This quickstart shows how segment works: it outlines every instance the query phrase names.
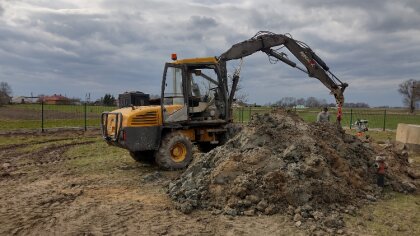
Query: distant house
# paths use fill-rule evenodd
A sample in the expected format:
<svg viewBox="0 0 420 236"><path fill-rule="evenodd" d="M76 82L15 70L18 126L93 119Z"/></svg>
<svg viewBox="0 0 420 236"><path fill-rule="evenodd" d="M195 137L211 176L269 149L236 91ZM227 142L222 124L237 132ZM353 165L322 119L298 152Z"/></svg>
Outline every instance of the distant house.
<svg viewBox="0 0 420 236"><path fill-rule="evenodd" d="M19 96L17 97L12 97L11 102L12 103L17 104L21 103L25 103L25 97L23 96Z"/></svg>
<svg viewBox="0 0 420 236"><path fill-rule="evenodd" d="M303 105L297 105L292 108L296 109L306 109L307 107Z"/></svg>
<svg viewBox="0 0 420 236"><path fill-rule="evenodd" d="M33 97L19 96L15 96L17 97L12 97L11 102L11 103L16 104L32 103L36 103L36 101L37 97Z"/></svg>
<svg viewBox="0 0 420 236"><path fill-rule="evenodd" d="M43 101L45 105L46 104L61 104L59 105L66 104L70 104L71 102L72 101L68 98L64 96L55 94L51 96L46 96L40 97L40 101Z"/></svg>
<svg viewBox="0 0 420 236"><path fill-rule="evenodd" d="M232 105L233 108L238 108L243 107L243 105L239 103L235 102L233 102Z"/></svg>

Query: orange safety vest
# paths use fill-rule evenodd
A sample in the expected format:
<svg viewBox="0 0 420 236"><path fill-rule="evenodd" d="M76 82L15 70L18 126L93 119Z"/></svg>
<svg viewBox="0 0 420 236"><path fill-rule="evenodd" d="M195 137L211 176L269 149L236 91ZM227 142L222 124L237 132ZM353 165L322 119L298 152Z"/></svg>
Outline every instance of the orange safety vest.
<svg viewBox="0 0 420 236"><path fill-rule="evenodd" d="M378 165L377 173L380 174L385 174L385 170L386 166L384 162L379 162Z"/></svg>

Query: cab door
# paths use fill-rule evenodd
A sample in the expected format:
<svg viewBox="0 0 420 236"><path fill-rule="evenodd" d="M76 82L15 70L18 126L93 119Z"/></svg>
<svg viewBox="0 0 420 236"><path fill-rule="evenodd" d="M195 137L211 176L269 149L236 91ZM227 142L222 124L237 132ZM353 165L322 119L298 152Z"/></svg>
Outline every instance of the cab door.
<svg viewBox="0 0 420 236"><path fill-rule="evenodd" d="M162 91L161 95L162 101L162 111L163 123L183 122L188 120L188 107L186 94L186 66L169 63L166 63L162 83Z"/></svg>

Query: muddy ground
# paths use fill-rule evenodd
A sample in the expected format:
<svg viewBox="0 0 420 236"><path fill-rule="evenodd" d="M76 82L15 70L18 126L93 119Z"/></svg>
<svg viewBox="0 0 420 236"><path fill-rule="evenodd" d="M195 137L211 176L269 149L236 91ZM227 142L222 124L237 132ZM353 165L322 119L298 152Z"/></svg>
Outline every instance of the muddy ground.
<svg viewBox="0 0 420 236"><path fill-rule="evenodd" d="M101 139L98 131L81 132L69 131L41 134L16 134L0 135L0 235L16 234L21 235L78 235L82 234L93 235L113 235L117 234L140 235L263 235L311 235L310 229L295 226L295 222L286 214L243 216L230 216L200 209L187 215L177 210L167 194L168 184L182 173L180 172L161 172L155 166L135 163L124 150L107 146ZM356 235L363 234L376 234L381 233L413 235L420 233L418 227L420 198L411 194L404 202L409 204L387 210L387 221L381 219L382 215L375 210L388 200L381 200L370 205L367 211L361 210L348 217L348 225L339 233ZM395 227L395 223L388 222L394 215L400 218L400 213L406 217L404 225L400 224ZM390 200L402 198L406 199L406 195L399 195L389 192L387 196Z"/></svg>

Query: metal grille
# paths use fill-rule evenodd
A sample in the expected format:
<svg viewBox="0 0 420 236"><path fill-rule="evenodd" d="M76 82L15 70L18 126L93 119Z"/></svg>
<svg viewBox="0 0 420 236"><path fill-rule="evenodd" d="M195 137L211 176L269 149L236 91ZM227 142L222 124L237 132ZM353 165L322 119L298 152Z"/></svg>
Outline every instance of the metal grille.
<svg viewBox="0 0 420 236"><path fill-rule="evenodd" d="M148 112L144 114L138 115L133 118L132 117L131 124L133 126L151 126L158 125L158 116L156 111L151 111L153 112Z"/></svg>

